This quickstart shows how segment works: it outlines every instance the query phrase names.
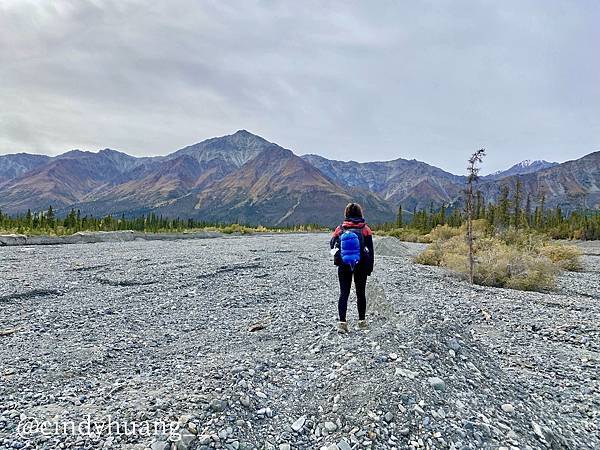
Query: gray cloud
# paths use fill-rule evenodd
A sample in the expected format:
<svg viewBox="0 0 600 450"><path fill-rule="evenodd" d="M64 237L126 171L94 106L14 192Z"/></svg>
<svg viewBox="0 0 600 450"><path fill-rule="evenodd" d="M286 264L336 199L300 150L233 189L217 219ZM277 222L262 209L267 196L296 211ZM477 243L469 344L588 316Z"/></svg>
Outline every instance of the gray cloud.
<svg viewBox="0 0 600 450"><path fill-rule="evenodd" d="M173 1L165 2L91 1L0 1L0 153L28 151L56 154L72 148L95 149L109 147L139 155L166 153L199 140L245 128L300 153L317 153L337 159L374 160L402 157L419 159L455 172L463 172L468 153L483 145L489 149L484 171L498 170L525 158L564 161L600 149L600 61L596 56L600 35L600 6L596 1L464 2L361 2Z"/></svg>

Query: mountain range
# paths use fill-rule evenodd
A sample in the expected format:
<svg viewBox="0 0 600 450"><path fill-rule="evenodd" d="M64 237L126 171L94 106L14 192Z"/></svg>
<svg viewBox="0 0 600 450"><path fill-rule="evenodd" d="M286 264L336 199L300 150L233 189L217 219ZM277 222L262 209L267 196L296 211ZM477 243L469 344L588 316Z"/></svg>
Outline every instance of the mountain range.
<svg viewBox="0 0 600 450"><path fill-rule="evenodd" d="M453 174L420 161L401 159L373 162L335 161L313 154L298 156L291 151L243 129L231 135L209 139L164 156L136 157L110 149L93 152L74 150L54 157L24 153L0 155L0 210L13 214L47 209L50 204L61 214L73 208L79 209L82 214L135 216L152 212L174 217L193 218L214 222L234 222L271 225L314 223L329 225L339 222L342 209L350 201L357 201L363 205L370 222L392 221L400 204L405 211L442 205L461 206L466 177ZM519 178L525 195L530 194L534 205L543 194L547 207L560 206L565 210L580 208L598 208L600 201L600 151L561 164L544 161L525 161L500 172L481 177L478 188L488 200L495 200L503 184L514 188Z"/></svg>

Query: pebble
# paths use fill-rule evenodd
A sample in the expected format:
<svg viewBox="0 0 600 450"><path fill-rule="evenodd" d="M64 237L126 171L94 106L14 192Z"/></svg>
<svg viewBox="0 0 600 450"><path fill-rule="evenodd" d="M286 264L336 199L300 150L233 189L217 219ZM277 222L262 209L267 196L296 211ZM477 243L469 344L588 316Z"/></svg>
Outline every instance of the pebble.
<svg viewBox="0 0 600 450"><path fill-rule="evenodd" d="M411 380L416 378L415 377L419 374L418 373L404 368L398 368L398 366L395 370L395 374L398 375L411 379Z"/></svg>
<svg viewBox="0 0 600 450"><path fill-rule="evenodd" d="M192 433L186 430L180 431L180 436L179 440L176 441L176 446L177 450L188 450L193 442L196 438L196 436Z"/></svg>
<svg viewBox="0 0 600 450"><path fill-rule="evenodd" d="M212 399L209 405L211 410L215 412L222 412L226 409L227 405L227 402L217 399Z"/></svg>
<svg viewBox="0 0 600 450"><path fill-rule="evenodd" d="M506 404L502 404L501 407L502 410L507 413L512 413L514 412L514 408L512 404L508 403L504 403Z"/></svg>
<svg viewBox="0 0 600 450"><path fill-rule="evenodd" d="M262 398L260 399L264 399L268 398L266 394L261 391L256 391L255 393L257 397Z"/></svg>
<svg viewBox="0 0 600 450"><path fill-rule="evenodd" d="M171 449L171 445L167 442L163 441L155 441L150 445L151 450L169 450Z"/></svg>
<svg viewBox="0 0 600 450"><path fill-rule="evenodd" d="M291 426L292 430L293 430L296 432L298 432L303 429L304 425L306 421L306 416L302 416L296 420Z"/></svg>
<svg viewBox="0 0 600 450"><path fill-rule="evenodd" d="M334 422L328 421L324 423L324 426L327 431L331 433L337 430L337 426Z"/></svg>
<svg viewBox="0 0 600 450"><path fill-rule="evenodd" d="M208 445L210 444L212 440L210 436L211 435L200 435L202 436L198 436L198 441L199 445Z"/></svg>
<svg viewBox="0 0 600 450"><path fill-rule="evenodd" d="M337 444L338 449L341 450L352 450L352 448L346 440L342 439Z"/></svg>
<svg viewBox="0 0 600 450"><path fill-rule="evenodd" d="M600 448L596 430L598 398L596 360L587 354L598 337L597 327L573 328L574 323L591 323L588 317L598 317L598 302L574 295L566 300L561 295L472 287L437 268L416 267L405 258L391 258L379 266L369 284L371 304L386 306L372 310L372 331L368 335L352 332L342 338L336 334L324 301L337 287L334 268L317 257L310 258L320 274L330 269L331 279L316 278L296 264L295 236L257 236L187 242L183 245L141 241L135 245L86 247L32 248L40 264L61 268L75 256L91 263L110 263L107 269L44 272L39 284L66 285L76 277L87 290L66 290L62 298L41 296L34 301L19 301L4 309L6 323L29 323L23 332L0 338L0 355L14 367L0 370L0 449L23 448L84 449L171 450L170 443L134 437L45 439L39 435L27 441L14 436L18 421L32 412L53 414L60 409L70 419L88 408L132 420L177 420L190 431L189 442L173 443L173 450L348 450L403 449L420 450L440 448L469 449ZM542 372L515 382L504 375L503 364L517 359L533 365ZM14 283L0 287L0 297L20 290L22 281L33 286L37 279L26 267L9 271ZM152 288L96 283L96 276L107 280L109 274L124 280L153 282ZM260 255L260 264L269 277L254 280L254 268L236 268L237 262ZM319 255L324 236L307 234L299 236L311 256ZM479 309L485 307L499 318L493 329L478 326ZM573 347L573 363L550 351L564 344ZM178 297L181 285L193 284L198 293L191 300ZM51 373L76 373L67 384L51 383ZM592 277L590 272L565 274L575 294L580 276ZM247 334L245 325L259 321L269 324L263 331ZM82 316L71 300L80 294L89 313ZM533 338L527 326L540 322L540 338ZM43 345L31 354L31 332ZM438 391L429 377L441 379L446 391ZM145 349L148 353L136 368L135 356ZM588 350L576 343L589 334ZM414 318L423 322L424 327L409 328ZM216 272L222 264L235 271ZM537 318L529 315L535 308L543 312ZM556 324L565 324L565 331L554 331ZM103 315L108 302L114 313ZM527 405L515 400L527 396ZM465 303L464 294L475 292ZM86 350L69 352L70 346ZM123 258L123 249L134 259ZM215 319L206 323L206 313Z"/></svg>
<svg viewBox="0 0 600 450"><path fill-rule="evenodd" d="M450 338L447 342L448 347L452 350L457 353L461 349L461 345L460 344L456 338Z"/></svg>
<svg viewBox="0 0 600 450"><path fill-rule="evenodd" d="M437 377L431 377L427 379L429 380L428 381L432 387L436 390L441 391L445 391L446 387L445 383L441 378Z"/></svg>
<svg viewBox="0 0 600 450"><path fill-rule="evenodd" d="M540 438L540 439L545 440L546 437L543 431L542 430L541 426L534 421L531 421L531 425L535 434Z"/></svg>

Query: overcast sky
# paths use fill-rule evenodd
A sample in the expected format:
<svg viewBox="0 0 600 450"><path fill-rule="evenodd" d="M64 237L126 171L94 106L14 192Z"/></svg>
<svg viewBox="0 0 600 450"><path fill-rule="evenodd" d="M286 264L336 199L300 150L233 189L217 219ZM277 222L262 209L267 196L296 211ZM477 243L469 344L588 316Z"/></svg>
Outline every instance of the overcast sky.
<svg viewBox="0 0 600 450"><path fill-rule="evenodd" d="M415 158L461 174L470 153L483 145L488 151L484 173L504 168L525 158L566 161L600 149L600 2L595 0L483 1L286 1L276 2L230 1L45 1L0 0L0 154L23 151L56 154L75 148L93 150L108 147L136 155L164 154L206 138L228 134L243 128L301 154L317 153L330 158L360 161Z"/></svg>

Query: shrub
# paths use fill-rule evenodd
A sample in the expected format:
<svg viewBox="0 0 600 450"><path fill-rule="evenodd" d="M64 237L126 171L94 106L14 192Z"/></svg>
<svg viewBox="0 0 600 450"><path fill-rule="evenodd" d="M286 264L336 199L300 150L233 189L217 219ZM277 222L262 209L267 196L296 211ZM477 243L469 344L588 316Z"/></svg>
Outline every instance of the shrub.
<svg viewBox="0 0 600 450"><path fill-rule="evenodd" d="M555 276L558 271L556 266L554 265L546 258L538 256L524 256L514 262L518 263L510 267L510 275L505 284L505 287L514 289L532 291L547 291L555 288Z"/></svg>
<svg viewBox="0 0 600 450"><path fill-rule="evenodd" d="M250 234L254 233L258 229L245 226L238 224L232 224L224 227L219 230L225 234L241 233L239 234Z"/></svg>
<svg viewBox="0 0 600 450"><path fill-rule="evenodd" d="M416 263L424 265L437 266L441 265L442 261L443 254L443 250L441 245L438 241L428 246L424 251L417 255L414 259Z"/></svg>
<svg viewBox="0 0 600 450"><path fill-rule="evenodd" d="M542 246L551 241L548 236L532 231L528 231L521 229L510 228L496 234L496 236L503 242L509 246L527 252L538 253Z"/></svg>
<svg viewBox="0 0 600 450"><path fill-rule="evenodd" d="M447 225L439 225L431 231L427 236L431 243L439 240L444 241L461 234L461 228L451 227Z"/></svg>
<svg viewBox="0 0 600 450"><path fill-rule="evenodd" d="M559 266L561 269L569 271L577 271L582 269L581 258L581 252L576 246L553 243L545 245L541 250L541 254L547 257L551 261Z"/></svg>
<svg viewBox="0 0 600 450"><path fill-rule="evenodd" d="M510 229L497 233L490 229L484 221L478 221L473 230L476 238L474 243L475 265L474 282L481 285L526 290L546 291L554 288L557 273L561 270L577 270L581 267L579 250L575 247L552 242L548 236L524 230ZM441 266L445 267L463 276L468 274L468 264L466 234L464 227L457 234L453 228L449 230L439 226L430 235L436 239L424 251L415 257L415 262L419 264Z"/></svg>
<svg viewBox="0 0 600 450"><path fill-rule="evenodd" d="M499 244L498 240L490 239L486 243L485 247L476 248L476 260L474 276L474 281L478 284L499 287L505 286L510 277L510 271L512 255L505 246Z"/></svg>

